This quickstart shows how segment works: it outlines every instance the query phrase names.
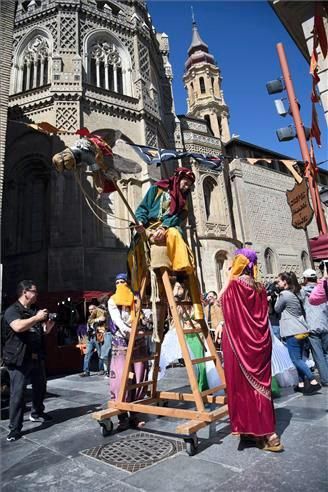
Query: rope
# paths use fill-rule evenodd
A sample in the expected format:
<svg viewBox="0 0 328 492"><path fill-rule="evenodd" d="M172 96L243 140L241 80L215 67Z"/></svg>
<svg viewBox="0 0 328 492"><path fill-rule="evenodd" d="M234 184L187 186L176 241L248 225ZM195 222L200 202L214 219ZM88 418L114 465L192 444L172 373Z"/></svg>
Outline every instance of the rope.
<svg viewBox="0 0 328 492"><path fill-rule="evenodd" d="M106 210L97 204L91 196L86 192L78 175L77 170L74 174L77 182L78 182L79 186L84 197L87 197L90 202L97 208L102 212L113 217L114 218L124 222L128 222L131 223L131 220L115 216L114 214Z"/></svg>
<svg viewBox="0 0 328 492"><path fill-rule="evenodd" d="M127 230L135 227L133 225L125 227L121 227L115 226L110 225L99 216L92 207L86 195L84 195L85 200L88 206L97 219L109 228L111 229L122 230Z"/></svg>

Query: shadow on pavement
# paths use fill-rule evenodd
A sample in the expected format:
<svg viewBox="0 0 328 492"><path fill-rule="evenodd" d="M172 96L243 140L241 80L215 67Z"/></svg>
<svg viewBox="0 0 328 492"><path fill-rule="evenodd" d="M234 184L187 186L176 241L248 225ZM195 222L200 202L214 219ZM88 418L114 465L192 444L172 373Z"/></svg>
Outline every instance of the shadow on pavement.
<svg viewBox="0 0 328 492"><path fill-rule="evenodd" d="M38 426L27 430L22 432L24 436L32 433L37 432L43 429L52 427L54 425L62 423L72 419L80 417L88 413L91 413L99 408L99 404L95 404L91 405L87 405L79 407L62 408L53 410L54 411L47 412L47 415L51 416L53 420L49 422L42 423Z"/></svg>

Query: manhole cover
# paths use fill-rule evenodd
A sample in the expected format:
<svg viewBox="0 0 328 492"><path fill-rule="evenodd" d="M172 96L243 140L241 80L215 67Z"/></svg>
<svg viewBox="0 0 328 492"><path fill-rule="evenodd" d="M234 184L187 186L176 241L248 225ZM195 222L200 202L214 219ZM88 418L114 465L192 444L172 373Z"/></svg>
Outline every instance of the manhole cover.
<svg viewBox="0 0 328 492"><path fill-rule="evenodd" d="M157 435L143 432L139 432L118 440L117 441L83 451L82 454L99 460L106 463L133 473L143 468L148 467L173 455L183 450L184 446L183 442L176 440L161 437Z"/></svg>

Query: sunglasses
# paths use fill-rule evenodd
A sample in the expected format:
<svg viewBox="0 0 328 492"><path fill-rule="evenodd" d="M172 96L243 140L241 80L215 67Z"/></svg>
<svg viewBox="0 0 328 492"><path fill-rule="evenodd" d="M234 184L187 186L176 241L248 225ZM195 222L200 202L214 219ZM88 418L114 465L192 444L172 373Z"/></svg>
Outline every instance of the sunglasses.
<svg viewBox="0 0 328 492"><path fill-rule="evenodd" d="M116 286L118 284L122 284L126 283L126 281L122 279L123 280L117 280L116 282Z"/></svg>

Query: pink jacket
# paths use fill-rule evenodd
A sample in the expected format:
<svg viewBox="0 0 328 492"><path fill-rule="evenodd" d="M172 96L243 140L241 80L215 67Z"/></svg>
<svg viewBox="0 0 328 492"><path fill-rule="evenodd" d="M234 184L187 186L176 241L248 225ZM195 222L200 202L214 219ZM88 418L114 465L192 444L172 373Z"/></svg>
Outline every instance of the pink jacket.
<svg viewBox="0 0 328 492"><path fill-rule="evenodd" d="M327 281L327 279L322 279L316 286L312 291L311 295L309 297L309 303L313 305L318 305L328 301L328 299L324 286L324 281L328 282Z"/></svg>

